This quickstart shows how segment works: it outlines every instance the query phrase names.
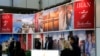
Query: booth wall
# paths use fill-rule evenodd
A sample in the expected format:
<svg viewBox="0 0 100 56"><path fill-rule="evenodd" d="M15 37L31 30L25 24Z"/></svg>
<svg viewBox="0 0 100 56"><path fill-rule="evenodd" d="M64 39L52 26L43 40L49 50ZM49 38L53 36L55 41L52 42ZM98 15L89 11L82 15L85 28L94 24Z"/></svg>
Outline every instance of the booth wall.
<svg viewBox="0 0 100 56"><path fill-rule="evenodd" d="M100 43L99 45L100 39L100 28L96 28L96 35L97 39L96 37L97 45L96 43L97 49L96 50L97 56L100 56Z"/></svg>
<svg viewBox="0 0 100 56"><path fill-rule="evenodd" d="M97 52L97 56L100 56L100 43L99 45L100 41L100 0L96 0L96 42L97 46L96 44L97 47L96 52L97 50L96 54Z"/></svg>
<svg viewBox="0 0 100 56"><path fill-rule="evenodd" d="M100 0L96 0L96 27L100 27L100 21L99 23L100 19Z"/></svg>

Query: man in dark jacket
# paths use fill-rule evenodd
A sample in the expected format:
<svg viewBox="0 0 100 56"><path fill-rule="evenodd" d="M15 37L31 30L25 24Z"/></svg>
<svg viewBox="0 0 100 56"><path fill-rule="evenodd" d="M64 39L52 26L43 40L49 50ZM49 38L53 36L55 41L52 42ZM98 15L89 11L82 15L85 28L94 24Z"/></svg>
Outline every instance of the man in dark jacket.
<svg viewBox="0 0 100 56"><path fill-rule="evenodd" d="M79 41L78 43L79 39L78 36L73 37L73 36L69 38L70 43L73 49L73 55L76 56L81 56L81 51L78 45Z"/></svg>
<svg viewBox="0 0 100 56"><path fill-rule="evenodd" d="M53 42L52 37L48 37L46 38L45 49L53 49Z"/></svg>

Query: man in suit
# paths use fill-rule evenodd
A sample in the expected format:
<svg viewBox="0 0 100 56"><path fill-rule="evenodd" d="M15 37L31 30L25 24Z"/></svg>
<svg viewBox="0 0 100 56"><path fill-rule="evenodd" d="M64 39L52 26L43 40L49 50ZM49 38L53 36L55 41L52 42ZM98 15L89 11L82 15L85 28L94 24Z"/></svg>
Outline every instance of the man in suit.
<svg viewBox="0 0 100 56"><path fill-rule="evenodd" d="M53 49L53 42L52 37L46 37L45 49Z"/></svg>
<svg viewBox="0 0 100 56"><path fill-rule="evenodd" d="M35 43L35 49L41 49L41 43L38 38L37 40L36 38Z"/></svg>

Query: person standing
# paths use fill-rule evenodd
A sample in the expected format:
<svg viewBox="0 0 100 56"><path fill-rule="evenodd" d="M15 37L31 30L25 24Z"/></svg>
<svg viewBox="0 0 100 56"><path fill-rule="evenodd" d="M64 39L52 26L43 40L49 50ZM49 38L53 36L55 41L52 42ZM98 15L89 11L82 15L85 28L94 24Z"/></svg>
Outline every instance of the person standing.
<svg viewBox="0 0 100 56"><path fill-rule="evenodd" d="M61 43L63 44L63 48L65 48L61 51L61 55L59 56L74 56L72 53L74 52L72 51L73 49L70 43L68 43L70 42L65 40Z"/></svg>
<svg viewBox="0 0 100 56"><path fill-rule="evenodd" d="M78 43L79 39L77 37L76 39L73 37L69 37L69 39L68 39L73 49L73 55L76 56L81 56L81 51L78 45Z"/></svg>
<svg viewBox="0 0 100 56"><path fill-rule="evenodd" d="M2 56L2 45L0 45L0 56Z"/></svg>
<svg viewBox="0 0 100 56"><path fill-rule="evenodd" d="M25 56L25 52L21 47L21 45L19 41L15 42L15 44L16 44L13 50L12 51L12 56Z"/></svg>
<svg viewBox="0 0 100 56"><path fill-rule="evenodd" d="M53 49L53 42L52 37L48 37L46 38L45 49Z"/></svg>
<svg viewBox="0 0 100 56"><path fill-rule="evenodd" d="M53 40L53 49L56 50L54 49L58 50L58 42L55 38L55 40Z"/></svg>
<svg viewBox="0 0 100 56"><path fill-rule="evenodd" d="M35 43L35 49L41 49L41 43L38 38L37 40L36 38Z"/></svg>
<svg viewBox="0 0 100 56"><path fill-rule="evenodd" d="M12 56L13 52L12 54L14 47L14 42L16 41L11 41L9 46L8 49L8 56Z"/></svg>

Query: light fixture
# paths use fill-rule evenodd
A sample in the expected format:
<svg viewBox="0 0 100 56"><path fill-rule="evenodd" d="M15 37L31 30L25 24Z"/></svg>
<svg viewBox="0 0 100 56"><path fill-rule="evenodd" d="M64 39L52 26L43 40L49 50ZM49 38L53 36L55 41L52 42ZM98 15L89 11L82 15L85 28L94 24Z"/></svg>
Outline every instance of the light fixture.
<svg viewBox="0 0 100 56"><path fill-rule="evenodd" d="M0 9L0 11L3 11L3 9Z"/></svg>

